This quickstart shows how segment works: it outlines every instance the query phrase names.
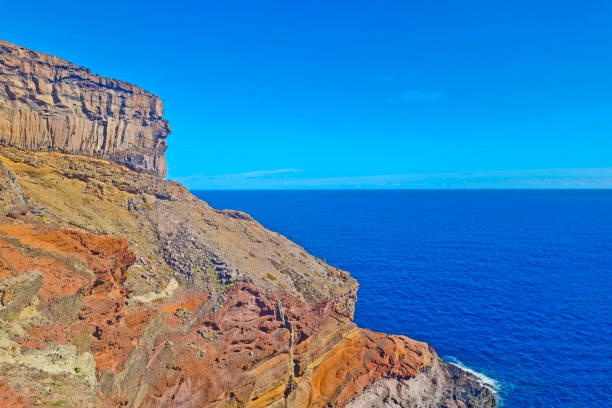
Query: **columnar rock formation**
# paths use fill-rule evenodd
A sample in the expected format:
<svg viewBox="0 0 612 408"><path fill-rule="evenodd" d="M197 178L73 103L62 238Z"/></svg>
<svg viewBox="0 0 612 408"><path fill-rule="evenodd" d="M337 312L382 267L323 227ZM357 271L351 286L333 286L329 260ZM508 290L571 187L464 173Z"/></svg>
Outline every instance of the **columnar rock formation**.
<svg viewBox="0 0 612 408"><path fill-rule="evenodd" d="M92 120L76 104L59 120L48 102L9 117L10 146L0 147L0 405L91 407L295 407L413 407L486 408L498 406L494 392L472 375L441 360L430 345L401 336L393 336L358 328L352 321L358 284L348 273L326 264L284 237L268 230L243 212L213 209L179 184L159 179L161 167L154 160L163 160L163 149L156 150L168 131L161 114L161 101L130 85L94 76L65 62L4 43L0 78L8 95L0 101L0 111L4 116L40 95L23 84L48 69L55 72L51 93L66 101L73 91L89 101L87 112L99 112ZM64 132L64 149L42 141L57 132L56 123L86 123L94 129L112 116L143 138L126 138L125 156L111 154L114 144L101 143L98 150L78 150L93 143L97 133ZM126 109L114 112L115 95L124 93ZM79 79L58 80L57 72L79 72ZM147 103L154 103L145 115L156 120L136 121ZM138 142L146 153L142 162L133 162L132 152L140 153ZM61 150L82 155L47 152Z"/></svg>
<svg viewBox="0 0 612 408"><path fill-rule="evenodd" d="M171 130L163 116L163 105L160 99L138 87L118 80L105 78L91 73L88 69L80 67L59 58L31 50L0 40L0 144L35 150L56 151L103 158L142 171L164 177L166 173L165 152L167 146L166 139Z"/></svg>

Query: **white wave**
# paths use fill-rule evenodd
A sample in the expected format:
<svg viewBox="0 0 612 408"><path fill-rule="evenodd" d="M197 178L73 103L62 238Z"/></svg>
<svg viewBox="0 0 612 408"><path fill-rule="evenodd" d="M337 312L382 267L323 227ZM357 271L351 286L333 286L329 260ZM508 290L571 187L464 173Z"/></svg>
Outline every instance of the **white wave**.
<svg viewBox="0 0 612 408"><path fill-rule="evenodd" d="M450 363L474 375L480 382L493 388L498 393L501 387L500 382L482 373L472 369L464 364L456 358L451 356L445 356L445 359Z"/></svg>

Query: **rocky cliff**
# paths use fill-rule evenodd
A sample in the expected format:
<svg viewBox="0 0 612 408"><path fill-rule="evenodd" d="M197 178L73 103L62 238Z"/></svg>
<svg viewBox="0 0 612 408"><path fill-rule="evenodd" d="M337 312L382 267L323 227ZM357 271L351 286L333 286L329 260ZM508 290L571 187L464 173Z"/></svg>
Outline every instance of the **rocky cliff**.
<svg viewBox="0 0 612 408"><path fill-rule="evenodd" d="M346 272L325 263L286 238L267 230L244 212L213 209L177 183L162 180L143 167L140 172L112 163L118 160L103 153L90 155L106 159L48 151L48 146L27 145L15 138L10 146L0 147L0 406L185 407L497 407L495 392L471 375L439 359L432 346L401 336L393 336L358 328L352 321L358 283ZM26 66L33 54L21 48L11 64L15 67ZM0 99L0 111L9 111L17 99ZM88 90L91 94L108 92L103 88ZM11 75L26 77L16 68ZM0 81L13 82L2 74Z"/></svg>
<svg viewBox="0 0 612 408"><path fill-rule="evenodd" d="M165 151L167 146L166 138L170 131L168 124L162 117L163 105L160 99L138 87L118 80L105 78L91 73L88 69L77 66L62 59L31 50L0 40L0 144L34 150L58 151L107 159L136 170L148 172L162 177L166 175Z"/></svg>

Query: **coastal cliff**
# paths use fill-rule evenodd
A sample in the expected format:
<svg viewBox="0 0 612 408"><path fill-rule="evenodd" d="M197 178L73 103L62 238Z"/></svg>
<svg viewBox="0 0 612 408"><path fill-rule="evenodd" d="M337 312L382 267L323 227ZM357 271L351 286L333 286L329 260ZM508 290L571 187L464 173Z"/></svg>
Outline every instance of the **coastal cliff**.
<svg viewBox="0 0 612 408"><path fill-rule="evenodd" d="M163 103L159 98L129 83L92 74L88 69L80 67L57 57L34 51L0 40L0 144L35 150L56 151L103 158L139 171L143 171L164 177L166 173L165 151L167 146L166 138L170 131L167 121L163 119Z"/></svg>
<svg viewBox="0 0 612 408"><path fill-rule="evenodd" d="M161 101L147 92L123 82L103 78L59 59L0 41L0 139L0 349L0 406L182 407L497 407L495 392L476 377L440 359L431 346L402 336L388 335L359 328L352 322L358 284L348 273L325 263L284 237L266 229L248 215L238 211L213 209L179 184L159 178L165 174L164 149L169 127L161 116Z"/></svg>

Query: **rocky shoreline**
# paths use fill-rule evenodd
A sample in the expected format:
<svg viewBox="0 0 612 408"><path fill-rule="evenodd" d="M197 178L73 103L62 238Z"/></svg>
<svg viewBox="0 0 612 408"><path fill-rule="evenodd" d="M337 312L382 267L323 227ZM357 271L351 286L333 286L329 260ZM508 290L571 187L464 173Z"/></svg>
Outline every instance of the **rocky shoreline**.
<svg viewBox="0 0 612 408"><path fill-rule="evenodd" d="M357 327L352 321L358 284L347 272L326 264L283 236L270 231L242 212L213 209L176 182L164 180L166 136L170 133L158 98L132 85L99 77L66 61L0 41L0 261L0 402L14 406L192 407L497 407L495 392L470 373L440 359L431 346L405 337L377 333Z"/></svg>

